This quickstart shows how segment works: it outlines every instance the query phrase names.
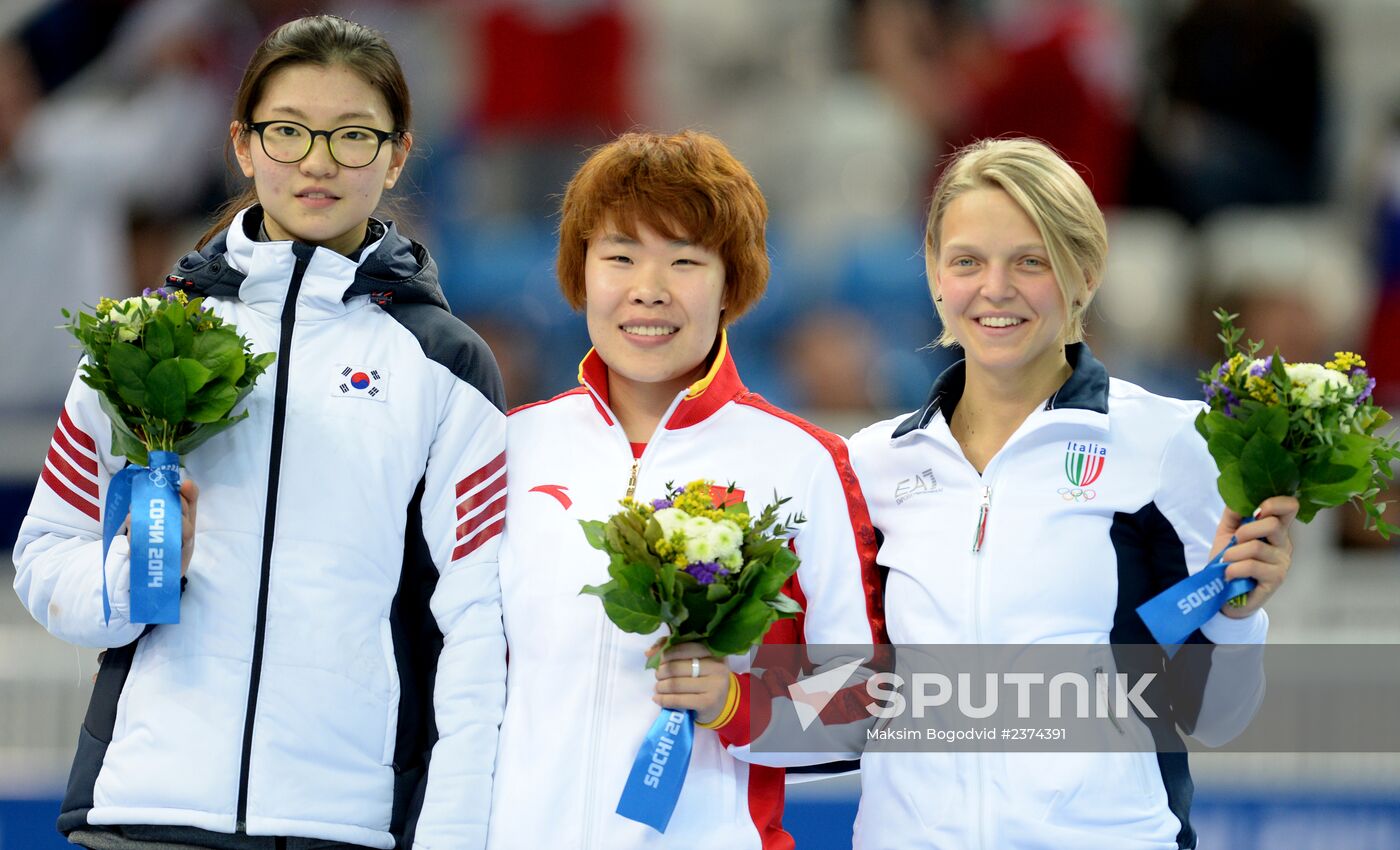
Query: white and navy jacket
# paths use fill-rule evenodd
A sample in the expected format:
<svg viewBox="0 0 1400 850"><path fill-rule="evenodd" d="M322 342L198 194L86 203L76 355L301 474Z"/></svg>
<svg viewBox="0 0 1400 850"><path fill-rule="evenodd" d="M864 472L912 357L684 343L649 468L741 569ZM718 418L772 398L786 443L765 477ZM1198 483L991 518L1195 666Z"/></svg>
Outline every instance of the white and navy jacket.
<svg viewBox="0 0 1400 850"><path fill-rule="evenodd" d="M597 597L578 595L581 587L607 582L607 557L587 544L579 520L602 520L616 513L634 475L637 499L661 498L669 481L679 486L700 478L737 486L754 512L778 495L792 498L782 510L806 515L793 540L801 565L786 590L805 605L805 617L775 623L768 642L870 644L882 634L874 569L875 537L842 440L772 406L744 388L722 337L720 351L705 378L678 394L638 459L608 406L607 369L595 351L579 367L582 386L552 399L511 411L508 435L511 483L501 564L503 608L510 652L507 708L502 728L488 846L496 850L563 847L572 850L629 850L633 848L790 848L792 839L782 828L784 770L751 763L748 657L730 657L730 666L739 676L741 704L730 722L714 731L696 727L694 749L678 803L664 835L614 813L636 752L659 712L645 652L659 636L624 633L607 618Z"/></svg>
<svg viewBox="0 0 1400 850"><path fill-rule="evenodd" d="M1152 644L1135 608L1206 563L1223 504L1215 488L1216 468L1192 422L1203 405L1158 396L1110 376L1083 344L1066 350L1074 373L1055 395L1029 415L980 474L965 458L948 425L963 390L964 363L954 364L935 383L926 406L911 415L875 424L851 438L851 456L882 539L878 561L889 570L884 604L892 644ZM1193 789L1184 752L1147 753L867 752L862 761L862 793L854 846L865 849L1072 848L1079 850L1172 850L1196 846L1188 814ZM1170 718L1207 743L1221 743L1241 731L1262 698L1262 670L1246 665L1247 688L1234 681L1233 702ZM1218 614L1191 640L1256 645L1265 641L1268 619L1262 611L1241 621ZM1223 680L1210 674L1203 705Z"/></svg>
<svg viewBox="0 0 1400 850"><path fill-rule="evenodd" d="M197 296L276 362L244 402L248 417L181 459L200 491L195 546L178 624L147 628L129 622L129 551L126 536L117 536L103 565L100 514L109 480L126 462L111 452L110 426L92 389L74 380L15 550L17 592L34 617L53 634L77 645L107 648L84 726L58 826L65 832L111 825L158 825L165 839L203 845L199 832L317 838L374 848L409 847L458 850L483 845L497 737L504 702L505 646L500 616L497 553L503 519L505 420L499 372L486 344L447 310L432 259L391 225L355 259L295 242L256 242L262 209L253 206L202 251L185 257L167 282ZM111 593L112 620L103 622L103 570Z"/></svg>

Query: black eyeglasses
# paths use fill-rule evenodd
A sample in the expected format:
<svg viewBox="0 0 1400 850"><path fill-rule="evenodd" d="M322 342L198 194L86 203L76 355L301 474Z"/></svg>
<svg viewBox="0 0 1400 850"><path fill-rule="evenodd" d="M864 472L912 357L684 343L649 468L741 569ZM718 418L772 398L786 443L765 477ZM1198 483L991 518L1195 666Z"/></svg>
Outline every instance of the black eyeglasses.
<svg viewBox="0 0 1400 850"><path fill-rule="evenodd" d="M385 131L365 126L345 126L329 130L313 130L300 123L280 120L247 123L248 129L258 133L265 154L274 161L286 164L298 163L310 153L316 137L322 136L326 138L331 157L341 166L347 168L364 168L376 159L385 141L396 141L402 134L398 131Z"/></svg>

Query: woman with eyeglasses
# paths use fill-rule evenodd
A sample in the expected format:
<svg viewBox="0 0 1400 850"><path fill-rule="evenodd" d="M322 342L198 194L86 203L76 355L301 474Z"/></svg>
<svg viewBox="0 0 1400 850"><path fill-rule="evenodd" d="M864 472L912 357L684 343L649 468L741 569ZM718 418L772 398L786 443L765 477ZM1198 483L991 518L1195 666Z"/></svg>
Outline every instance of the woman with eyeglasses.
<svg viewBox="0 0 1400 850"><path fill-rule="evenodd" d="M494 358L478 336L449 313L429 253L371 214L400 177L412 145L409 92L395 55L380 33L338 17L318 16L291 21L271 34L254 53L235 99L229 143L249 186L167 280L167 285L198 297L277 361L244 404L249 418L182 458L200 491L188 482L180 624L148 627L129 622L129 542L119 535L103 563L100 508L109 479L124 466L94 391L75 379L15 552L17 592L39 622L67 642L106 648L57 826L76 845L116 849L193 847L262 850L345 850L349 848L470 848L484 845L498 728L504 701L505 659L496 560L505 496L503 392ZM101 610L104 570L112 601L109 623Z"/></svg>

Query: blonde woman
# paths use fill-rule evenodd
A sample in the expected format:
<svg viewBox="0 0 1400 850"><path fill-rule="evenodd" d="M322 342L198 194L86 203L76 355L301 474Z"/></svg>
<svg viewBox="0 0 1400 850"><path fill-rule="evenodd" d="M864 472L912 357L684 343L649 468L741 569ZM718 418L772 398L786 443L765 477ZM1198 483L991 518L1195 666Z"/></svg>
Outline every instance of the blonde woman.
<svg viewBox="0 0 1400 850"><path fill-rule="evenodd" d="M1235 535L1227 578L1249 576L1259 583L1242 609L1227 608L1192 637L1194 642L1262 644L1269 624L1261 606L1284 580L1292 554L1287 529L1298 509L1295 499L1274 497L1247 526L1222 504L1215 487L1216 468L1192 422L1203 404L1162 397L1110 376L1083 342L1083 316L1101 280L1107 248L1104 220L1082 178L1046 145L1021 138L979 142L961 151L943 175L933 197L925 244L929 285L945 330L940 343L960 345L967 356L938 377L923 409L871 426L852 438L850 451L875 524L884 534L878 560L890 570L884 598L890 641L897 644L1150 644L1135 606L1201 567ZM1196 846L1189 818L1192 786L1185 753L866 752L855 844L860 848L1076 848L1080 850L1171 850ZM1229 738L1258 702L1216 718L1176 718L1206 740ZM913 498L897 498L898 482L926 469L936 481Z"/></svg>

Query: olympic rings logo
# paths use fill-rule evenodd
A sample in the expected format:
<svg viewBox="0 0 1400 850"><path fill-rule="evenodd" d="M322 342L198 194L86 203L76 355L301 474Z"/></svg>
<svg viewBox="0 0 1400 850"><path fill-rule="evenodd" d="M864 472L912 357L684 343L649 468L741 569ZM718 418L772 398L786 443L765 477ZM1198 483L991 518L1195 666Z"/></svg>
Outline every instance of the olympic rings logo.
<svg viewBox="0 0 1400 850"><path fill-rule="evenodd" d="M1096 498L1096 491L1085 488L1083 489L1077 488L1060 488L1058 491L1059 495L1067 502L1084 502L1091 501Z"/></svg>

